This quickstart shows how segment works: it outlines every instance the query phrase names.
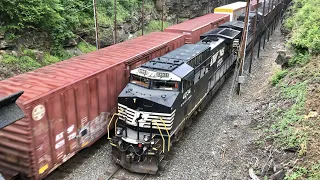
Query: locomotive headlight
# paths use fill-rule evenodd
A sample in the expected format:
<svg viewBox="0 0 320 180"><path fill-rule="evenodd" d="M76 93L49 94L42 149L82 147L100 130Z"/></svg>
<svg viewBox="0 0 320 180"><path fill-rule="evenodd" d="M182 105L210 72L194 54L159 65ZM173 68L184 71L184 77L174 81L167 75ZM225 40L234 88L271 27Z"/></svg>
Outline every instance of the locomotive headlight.
<svg viewBox="0 0 320 180"><path fill-rule="evenodd" d="M123 129L118 127L116 131L117 136L118 135L121 135L123 130Z"/></svg>
<svg viewBox="0 0 320 180"><path fill-rule="evenodd" d="M148 135L144 135L144 138L143 138L145 142L151 141L150 140L150 136Z"/></svg>

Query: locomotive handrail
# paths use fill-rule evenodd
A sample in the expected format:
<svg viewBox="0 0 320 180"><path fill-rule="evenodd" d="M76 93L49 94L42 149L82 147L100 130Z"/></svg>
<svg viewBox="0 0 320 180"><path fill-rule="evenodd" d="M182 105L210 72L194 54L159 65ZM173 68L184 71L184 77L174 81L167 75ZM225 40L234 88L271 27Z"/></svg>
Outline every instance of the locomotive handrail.
<svg viewBox="0 0 320 180"><path fill-rule="evenodd" d="M114 113L111 119L110 120L110 121L107 128L108 137L109 141L111 139L110 136L110 126L113 120L114 116L117 116L115 115L119 116L119 113ZM115 127L115 133L116 131L116 125ZM118 118L117 117L117 119L118 119Z"/></svg>
<svg viewBox="0 0 320 180"><path fill-rule="evenodd" d="M160 128L156 121L153 121L156 125L157 126L163 141L163 154L165 150L165 140Z"/></svg>
<svg viewBox="0 0 320 180"><path fill-rule="evenodd" d="M165 123L162 118L161 116L160 119L162 122L164 126L168 136L168 153L170 150L170 141L171 137L169 133L168 128L167 128Z"/></svg>

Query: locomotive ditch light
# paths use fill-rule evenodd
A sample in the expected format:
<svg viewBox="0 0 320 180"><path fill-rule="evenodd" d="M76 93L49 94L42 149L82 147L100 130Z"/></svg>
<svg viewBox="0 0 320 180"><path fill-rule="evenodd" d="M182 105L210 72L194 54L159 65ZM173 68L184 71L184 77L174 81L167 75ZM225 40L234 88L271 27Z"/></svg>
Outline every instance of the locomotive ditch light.
<svg viewBox="0 0 320 180"><path fill-rule="evenodd" d="M3 98L0 98L0 129L1 129L21 119L25 116L23 112L16 103L16 100L25 92L21 91Z"/></svg>
<svg viewBox="0 0 320 180"><path fill-rule="evenodd" d="M149 142L150 140L150 136L148 135L144 135L144 138L143 138L145 142Z"/></svg>
<svg viewBox="0 0 320 180"><path fill-rule="evenodd" d="M116 131L117 136L118 135L121 135L123 130L122 128L118 127Z"/></svg>

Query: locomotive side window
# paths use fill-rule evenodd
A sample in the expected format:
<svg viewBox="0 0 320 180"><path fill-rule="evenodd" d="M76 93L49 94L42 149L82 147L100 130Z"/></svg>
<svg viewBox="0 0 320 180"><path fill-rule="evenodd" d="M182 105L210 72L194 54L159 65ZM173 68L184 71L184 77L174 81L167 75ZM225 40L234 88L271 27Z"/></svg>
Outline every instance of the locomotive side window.
<svg viewBox="0 0 320 180"><path fill-rule="evenodd" d="M160 81L154 80L152 84L152 89L168 90L178 90L179 88L179 82L171 81Z"/></svg>
<svg viewBox="0 0 320 180"><path fill-rule="evenodd" d="M182 92L184 92L190 88L192 86L193 82L191 81L185 80L184 79L183 84Z"/></svg>
<svg viewBox="0 0 320 180"><path fill-rule="evenodd" d="M131 83L135 84L148 88L150 83L149 79L147 78L135 75L132 75L131 78Z"/></svg>

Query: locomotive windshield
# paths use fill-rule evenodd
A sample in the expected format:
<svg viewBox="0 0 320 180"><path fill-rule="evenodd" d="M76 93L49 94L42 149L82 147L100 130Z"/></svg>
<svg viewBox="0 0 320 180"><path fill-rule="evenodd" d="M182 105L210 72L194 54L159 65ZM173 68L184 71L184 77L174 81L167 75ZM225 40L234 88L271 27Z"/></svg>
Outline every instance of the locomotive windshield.
<svg viewBox="0 0 320 180"><path fill-rule="evenodd" d="M165 90L178 91L179 89L179 82L175 81L156 80L155 80L144 77L132 74L131 77L131 83L134 84L147 88L155 89L160 90Z"/></svg>
<svg viewBox="0 0 320 180"><path fill-rule="evenodd" d="M152 84L152 89L168 90L178 90L179 86L179 83L174 81L164 81L154 80Z"/></svg>
<svg viewBox="0 0 320 180"><path fill-rule="evenodd" d="M135 84L148 88L150 83L150 80L147 78L135 75L132 74L131 79L131 83Z"/></svg>

